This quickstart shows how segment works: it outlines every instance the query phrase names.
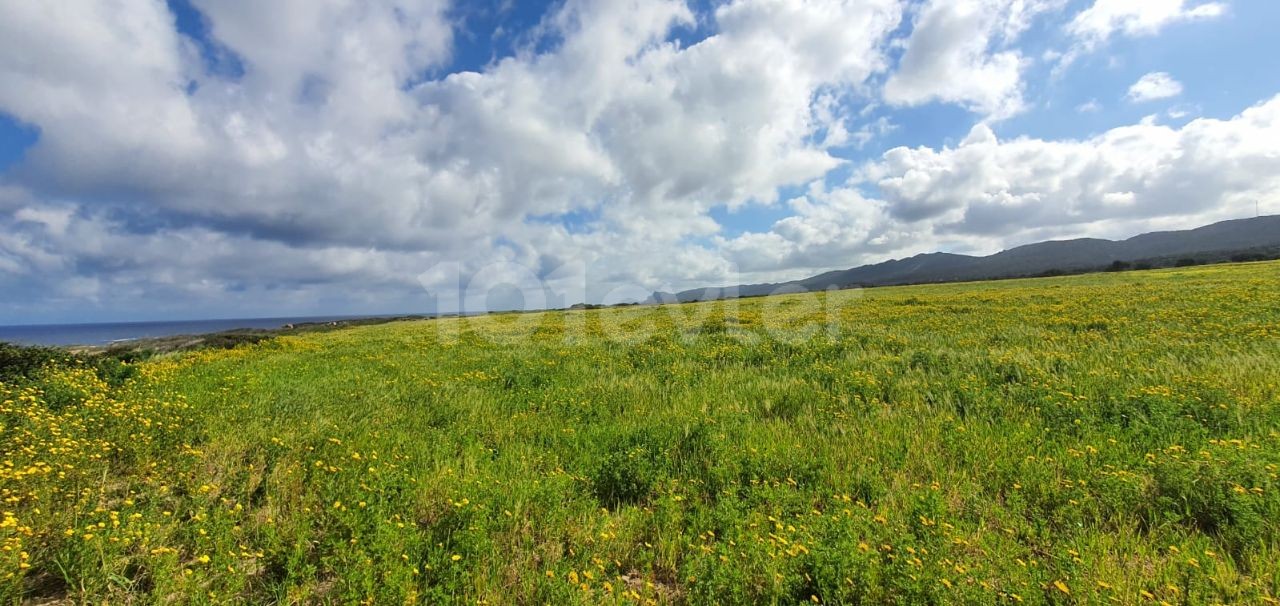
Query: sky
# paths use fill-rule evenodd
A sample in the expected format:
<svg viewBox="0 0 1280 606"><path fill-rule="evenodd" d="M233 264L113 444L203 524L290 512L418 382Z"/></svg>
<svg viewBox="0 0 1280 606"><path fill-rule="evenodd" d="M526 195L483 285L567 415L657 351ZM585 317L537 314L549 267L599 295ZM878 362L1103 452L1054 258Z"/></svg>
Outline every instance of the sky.
<svg viewBox="0 0 1280 606"><path fill-rule="evenodd" d="M1280 36L1280 3L1269 0L510 0L168 0L0 0L0 324L421 312L621 302L698 286L779 281L932 251L982 255L1034 241L1088 236L1116 238L1280 211Z"/></svg>

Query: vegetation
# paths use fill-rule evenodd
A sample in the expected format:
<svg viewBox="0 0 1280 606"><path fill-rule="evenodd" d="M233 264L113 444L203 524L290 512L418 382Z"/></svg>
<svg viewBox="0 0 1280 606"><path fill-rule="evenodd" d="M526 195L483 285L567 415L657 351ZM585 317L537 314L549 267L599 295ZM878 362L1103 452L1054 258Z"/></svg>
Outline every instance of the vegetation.
<svg viewBox="0 0 1280 606"><path fill-rule="evenodd" d="M244 328L204 334L151 337L115 342L105 346L73 346L71 352L89 360L114 359L126 362L137 362L157 355L204 349L228 349L247 344L257 344L280 335L296 335L339 330L357 326L364 326L424 319L428 316L384 316L382 317L356 318L331 321L288 324L276 329L256 329ZM25 357L31 358L38 351L58 351L47 348L27 348L31 353ZM0 368L4 367L3 351L0 351ZM13 346L6 346L16 351ZM68 352L57 352L64 355Z"/></svg>
<svg viewBox="0 0 1280 606"><path fill-rule="evenodd" d="M454 318L285 336L239 347L164 354L134 364L49 355L0 382L0 599L5 602L164 603L673 603L1030 603L1277 603L1280 575L1280 263L1261 263L1028 280L873 289L680 305ZM6 348L4 364L27 357Z"/></svg>

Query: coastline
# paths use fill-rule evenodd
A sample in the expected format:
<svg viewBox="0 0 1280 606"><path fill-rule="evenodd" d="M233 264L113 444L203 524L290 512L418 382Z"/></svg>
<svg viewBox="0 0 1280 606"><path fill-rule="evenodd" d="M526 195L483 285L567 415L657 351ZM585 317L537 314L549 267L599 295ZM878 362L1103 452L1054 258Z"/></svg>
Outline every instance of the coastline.
<svg viewBox="0 0 1280 606"><path fill-rule="evenodd" d="M322 321L292 322L286 323L276 328L239 328L203 333L180 334L161 336L148 336L115 340L100 344L43 345L76 354L122 356L129 355L150 355L209 348L228 349L241 344L262 342L279 336L331 331L352 327L431 319L437 316L422 314L393 315Z"/></svg>

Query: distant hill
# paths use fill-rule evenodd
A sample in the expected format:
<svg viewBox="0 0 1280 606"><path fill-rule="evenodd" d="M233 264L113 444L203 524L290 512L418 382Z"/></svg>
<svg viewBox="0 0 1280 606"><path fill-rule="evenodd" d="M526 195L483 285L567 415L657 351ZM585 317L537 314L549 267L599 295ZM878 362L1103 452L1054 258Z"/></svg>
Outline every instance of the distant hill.
<svg viewBox="0 0 1280 606"><path fill-rule="evenodd" d="M1146 268L1280 257L1280 214L1255 218L1225 221L1190 230L1145 233L1122 241L1089 238L1044 242L1021 246L983 257L943 253L931 253L843 270L831 271L800 280L774 284L757 284L693 289L676 293L654 293L648 302L680 302L758 296L783 292L799 292L829 289L979 280L1056 275L1113 269Z"/></svg>

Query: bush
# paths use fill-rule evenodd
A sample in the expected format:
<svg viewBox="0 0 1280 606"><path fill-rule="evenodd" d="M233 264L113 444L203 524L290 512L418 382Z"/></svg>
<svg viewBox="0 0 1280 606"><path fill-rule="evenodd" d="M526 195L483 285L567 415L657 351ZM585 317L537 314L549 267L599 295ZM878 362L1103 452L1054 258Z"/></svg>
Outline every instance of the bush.
<svg viewBox="0 0 1280 606"><path fill-rule="evenodd" d="M58 348L15 345L0 341L0 382L21 383L37 380L38 373L44 369L52 367L85 366L92 368L97 375L113 387L121 385L136 374L136 368L129 364L135 360L132 355L112 355L80 356Z"/></svg>
<svg viewBox="0 0 1280 606"><path fill-rule="evenodd" d="M629 504L634 504L644 501L651 493L659 478L658 468L653 459L652 453L642 447L633 447L628 449L609 452L600 458L590 476L593 494L602 505L612 509Z"/></svg>
<svg viewBox="0 0 1280 606"><path fill-rule="evenodd" d="M265 334L249 332L227 332L223 333L217 333L205 336L201 342L204 347L222 349L232 349L241 345L251 344L257 344L272 338L271 334Z"/></svg>
<svg viewBox="0 0 1280 606"><path fill-rule="evenodd" d="M29 347L0 342L0 381L7 382L17 382L31 379L35 373L49 364L65 364L71 362L72 356L63 350L43 347Z"/></svg>
<svg viewBox="0 0 1280 606"><path fill-rule="evenodd" d="M1168 522L1173 522L1217 538L1236 558L1242 558L1250 546L1266 544L1274 530L1268 530L1268 500L1246 492L1237 493L1233 486L1254 485L1253 481L1237 476L1246 475L1239 465L1227 465L1220 462L1186 461L1171 461L1161 460L1153 469L1154 481L1147 524L1153 526Z"/></svg>

